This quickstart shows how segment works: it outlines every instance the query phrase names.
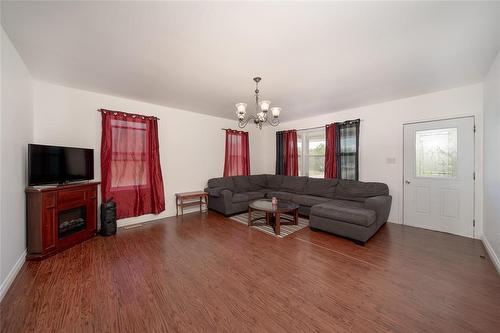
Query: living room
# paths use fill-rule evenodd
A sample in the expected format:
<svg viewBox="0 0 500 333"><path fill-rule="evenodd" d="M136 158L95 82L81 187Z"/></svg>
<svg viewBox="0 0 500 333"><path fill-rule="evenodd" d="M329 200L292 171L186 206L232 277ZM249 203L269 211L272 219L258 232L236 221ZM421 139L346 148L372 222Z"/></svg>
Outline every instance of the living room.
<svg viewBox="0 0 500 333"><path fill-rule="evenodd" d="M500 2L93 2L5 1L1 3L2 35L1 66L0 327L1 332L56 331L492 331L500 325L500 229L498 155L500 99ZM147 121L148 143L157 143L145 160L156 191L129 184L130 203L112 189L120 180L113 176L113 155L108 155L106 135L116 135L118 126L105 127L107 117L120 124ZM51 229L55 246L45 248L45 228L36 217L35 199L54 192L85 191L86 216L95 220L86 234L67 243ZM78 149L92 155L88 174L75 183L58 184L71 179L35 180L35 149ZM100 204L115 201L116 230L105 236ZM143 210L137 200L151 193L157 196ZM56 206L67 204L56 194ZM433 150L439 162L424 152Z"/></svg>

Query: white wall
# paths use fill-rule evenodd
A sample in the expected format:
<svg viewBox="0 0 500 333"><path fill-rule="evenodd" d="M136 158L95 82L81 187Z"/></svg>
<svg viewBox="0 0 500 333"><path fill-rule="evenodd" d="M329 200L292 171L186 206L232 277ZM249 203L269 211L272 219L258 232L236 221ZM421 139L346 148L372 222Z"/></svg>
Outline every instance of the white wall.
<svg viewBox="0 0 500 333"><path fill-rule="evenodd" d="M500 52L496 55L496 59L489 71L484 84L484 191L484 236L483 240L499 272L500 272L500 174Z"/></svg>
<svg viewBox="0 0 500 333"><path fill-rule="evenodd" d="M34 119L35 123L34 142L41 144L61 145L93 148L95 160L95 178L100 180L100 160L101 116L96 110L102 108L159 117L159 135L160 155L165 191L166 211L157 216L151 215L120 220L119 225L134 223L175 215L175 193L179 192L203 189L208 179L222 176L223 170L225 133L222 128L235 128L236 121L141 102L128 99L59 86L37 81L35 85ZM256 162L252 152L257 151L254 138L256 130L252 125L249 129L250 141L251 167L254 171Z"/></svg>
<svg viewBox="0 0 500 333"><path fill-rule="evenodd" d="M369 181L380 181L388 184L393 200L389 221L396 223L402 223L402 209L403 139L403 124L409 122L474 115L476 119L477 132L476 139L476 169L477 173L476 190L476 237L480 236L482 232L480 220L482 215L481 206L482 187L481 183L482 127L482 120L483 96L482 83L468 86L372 105L282 123L276 128L266 130L267 142L260 157L263 161L261 172L274 172L275 154L275 143L274 138L276 130L291 129L299 129L320 126L330 123L360 118L360 180ZM387 158L395 158L395 164L387 164Z"/></svg>
<svg viewBox="0 0 500 333"><path fill-rule="evenodd" d="M31 75L9 39L2 28L1 35L2 52L1 66L2 70L1 131L0 173L1 181L0 210L0 299L1 299L24 261L24 255L26 247L25 207L26 165L26 155L27 144L33 140L33 88Z"/></svg>

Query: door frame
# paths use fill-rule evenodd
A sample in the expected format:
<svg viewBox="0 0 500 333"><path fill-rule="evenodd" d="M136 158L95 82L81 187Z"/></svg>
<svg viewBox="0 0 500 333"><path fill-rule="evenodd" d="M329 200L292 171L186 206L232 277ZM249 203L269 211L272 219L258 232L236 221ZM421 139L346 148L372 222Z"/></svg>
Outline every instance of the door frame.
<svg viewBox="0 0 500 333"><path fill-rule="evenodd" d="M409 125L441 121L460 119L468 118L472 118L473 122L473 129L474 133L473 138L473 173L473 191L472 195L473 199L473 221L472 236L475 240L476 236L476 179L477 175L476 168L476 115L469 115L467 116L461 116L445 118L441 118L426 120L406 122L402 123L402 131L403 149L402 160L403 158L402 167L402 176L401 180L402 190L402 225L406 225L405 222L405 156L405 142L404 133L405 125Z"/></svg>

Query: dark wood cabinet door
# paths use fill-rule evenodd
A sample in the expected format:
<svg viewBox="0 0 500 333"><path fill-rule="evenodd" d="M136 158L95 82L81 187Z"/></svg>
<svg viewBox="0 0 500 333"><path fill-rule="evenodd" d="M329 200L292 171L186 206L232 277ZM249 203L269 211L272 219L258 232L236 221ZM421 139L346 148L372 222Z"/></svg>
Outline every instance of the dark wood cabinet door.
<svg viewBox="0 0 500 333"><path fill-rule="evenodd" d="M46 208L43 210L42 225L42 249L45 251L50 249L56 246L57 230L56 226L57 226L56 208L55 207L51 208Z"/></svg>
<svg viewBox="0 0 500 333"><path fill-rule="evenodd" d="M87 203L87 225L86 229L90 231L94 231L96 230L97 220L96 221L97 216L96 211L97 213L97 203L95 198L90 198Z"/></svg>
<svg viewBox="0 0 500 333"><path fill-rule="evenodd" d="M56 216L57 201L56 192L43 193L42 198L43 205L42 214L42 250L44 251L56 247L57 229L57 214Z"/></svg>

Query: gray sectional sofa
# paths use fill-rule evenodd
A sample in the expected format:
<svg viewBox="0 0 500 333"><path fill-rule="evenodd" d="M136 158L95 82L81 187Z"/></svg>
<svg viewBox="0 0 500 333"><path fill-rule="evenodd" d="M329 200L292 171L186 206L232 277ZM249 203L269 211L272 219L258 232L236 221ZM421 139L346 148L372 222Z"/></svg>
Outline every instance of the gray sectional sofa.
<svg viewBox="0 0 500 333"><path fill-rule="evenodd" d="M309 216L311 229L324 231L352 239L358 243L364 244L386 222L389 215L392 199L387 185L382 183L344 180L274 175L253 175L215 178L208 181L208 187L204 190L209 193L208 207L227 216L247 211L249 202L253 200L276 197L280 200L292 201L299 205L299 211L301 215Z"/></svg>

